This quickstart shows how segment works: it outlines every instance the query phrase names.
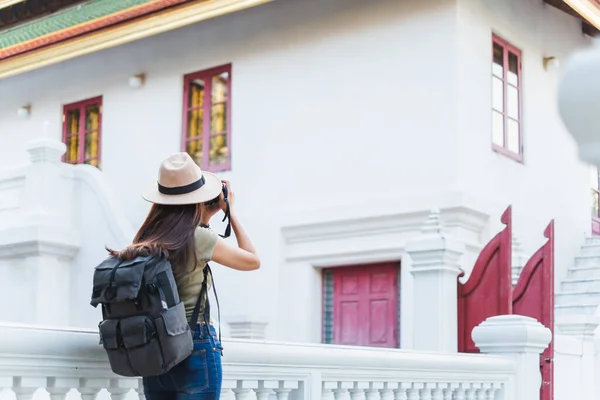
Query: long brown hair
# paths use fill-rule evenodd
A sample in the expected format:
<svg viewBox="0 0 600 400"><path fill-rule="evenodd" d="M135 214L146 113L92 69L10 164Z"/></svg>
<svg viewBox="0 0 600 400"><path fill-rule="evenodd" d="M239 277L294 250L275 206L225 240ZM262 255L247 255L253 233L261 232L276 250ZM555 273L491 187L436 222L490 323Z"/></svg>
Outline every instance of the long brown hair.
<svg viewBox="0 0 600 400"><path fill-rule="evenodd" d="M168 257L172 265L175 275L180 275L192 256L194 268L196 264L195 242L194 233L200 223L201 211L200 204L182 205L163 205L153 204L145 220L133 240L133 244L120 251L107 249L111 255L125 261L132 260L139 256L147 256L151 255Z"/></svg>

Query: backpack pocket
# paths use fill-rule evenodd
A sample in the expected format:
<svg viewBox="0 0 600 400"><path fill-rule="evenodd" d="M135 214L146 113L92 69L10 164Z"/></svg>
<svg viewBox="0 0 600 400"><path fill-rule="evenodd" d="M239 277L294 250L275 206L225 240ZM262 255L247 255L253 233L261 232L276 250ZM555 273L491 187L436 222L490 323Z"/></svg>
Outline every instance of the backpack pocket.
<svg viewBox="0 0 600 400"><path fill-rule="evenodd" d="M157 332L152 319L143 315L120 319L106 320L99 325L100 334L102 343L107 352L111 368L115 374L125 376L147 376L158 375L166 372L165 365Z"/></svg>
<svg viewBox="0 0 600 400"><path fill-rule="evenodd" d="M126 301L135 301L139 293L146 265L144 260L137 259L126 263L120 263L116 260L113 261L113 265L106 262L97 267L94 272L93 279L93 287L92 296L90 304L95 307L99 304L105 304L118 303Z"/></svg>
<svg viewBox="0 0 600 400"><path fill-rule="evenodd" d="M193 352L193 342L191 333L186 316L185 307L183 302L179 302L177 305L166 310L161 311L161 315L156 320L157 331L164 357L165 367L169 369L187 358Z"/></svg>

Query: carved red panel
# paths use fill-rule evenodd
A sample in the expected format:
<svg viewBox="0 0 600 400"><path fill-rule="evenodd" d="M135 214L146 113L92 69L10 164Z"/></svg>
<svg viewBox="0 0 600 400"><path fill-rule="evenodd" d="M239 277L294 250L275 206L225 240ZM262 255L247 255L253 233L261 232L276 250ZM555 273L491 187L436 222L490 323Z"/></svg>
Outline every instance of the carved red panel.
<svg viewBox="0 0 600 400"><path fill-rule="evenodd" d="M544 235L548 240L527 262L514 289L513 296L513 313L535 318L552 331L554 337L554 224L552 220L545 230ZM554 350L552 341L540 357L540 365L542 376L542 383L540 395L540 400L553 400L553 366Z"/></svg>
<svg viewBox="0 0 600 400"><path fill-rule="evenodd" d="M507 226L491 240L480 253L468 281L464 284L458 283L458 350L462 352L479 353L471 338L473 328L489 317L512 313L511 253L512 236L511 229L511 207L509 206L501 217L501 222Z"/></svg>

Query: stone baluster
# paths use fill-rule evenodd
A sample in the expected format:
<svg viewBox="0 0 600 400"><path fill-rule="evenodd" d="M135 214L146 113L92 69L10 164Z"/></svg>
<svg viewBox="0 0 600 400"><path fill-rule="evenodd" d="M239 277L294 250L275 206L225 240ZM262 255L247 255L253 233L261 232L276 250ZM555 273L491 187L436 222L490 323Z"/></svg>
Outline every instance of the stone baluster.
<svg viewBox="0 0 600 400"><path fill-rule="evenodd" d="M68 392L73 388L77 387L79 382L78 378L47 378L46 389L48 391L51 400L65 400Z"/></svg>
<svg viewBox="0 0 600 400"><path fill-rule="evenodd" d="M408 241L406 249L412 260L412 267L410 271L414 278L413 290L414 298L414 329L414 342L413 346L415 350L439 351L452 353L457 351L457 319L457 278L461 271L459 264L460 258L464 252L464 245L451 238L446 232L441 220L439 210L432 210L424 226L420 235Z"/></svg>
<svg viewBox="0 0 600 400"><path fill-rule="evenodd" d="M111 395L111 400L124 400L132 389L135 390L139 388L139 379L122 379L119 378L115 379L111 379L109 384L106 389Z"/></svg>
<svg viewBox="0 0 600 400"><path fill-rule="evenodd" d="M230 380L226 379L222 381L221 396L221 400L230 400L232 397L234 387L235 388L237 388L237 381L235 380Z"/></svg>
<svg viewBox="0 0 600 400"><path fill-rule="evenodd" d="M83 400L95 400L99 392L104 388L108 388L111 384L110 379L94 378L89 379L81 378L78 383L77 389L80 393Z"/></svg>
<svg viewBox="0 0 600 400"><path fill-rule="evenodd" d="M259 382L258 383L258 388L254 389L256 396L257 400L268 400L273 392L272 388L278 386L278 381L261 381Z"/></svg>
<svg viewBox="0 0 600 400"><path fill-rule="evenodd" d="M256 394L256 399L259 400L268 400L273 392L271 389L264 389L258 388L260 389L254 389L254 391Z"/></svg>
<svg viewBox="0 0 600 400"><path fill-rule="evenodd" d="M13 379L13 387L12 389L15 394L17 400L31 400L38 389L46 386L46 378L22 377L18 377Z"/></svg>
<svg viewBox="0 0 600 400"><path fill-rule="evenodd" d="M234 396L235 400L251 400L252 398L252 389L246 388L234 388L236 389L232 389Z"/></svg>
<svg viewBox="0 0 600 400"><path fill-rule="evenodd" d="M487 400L487 392L489 385L482 385L476 392L476 400Z"/></svg>
<svg viewBox="0 0 600 400"><path fill-rule="evenodd" d="M466 400L477 400L476 397L476 393L478 389L478 388L476 385L472 384L467 388L466 393Z"/></svg>
<svg viewBox="0 0 600 400"><path fill-rule="evenodd" d="M394 391L395 396L395 400L407 400L408 398L408 394L407 392L410 386L411 385L409 385L405 383L400 383L399 382L398 389Z"/></svg>
<svg viewBox="0 0 600 400"><path fill-rule="evenodd" d="M338 382L337 387L337 388L333 390L335 400L349 400L351 399L349 390L353 389L355 383L351 382Z"/></svg>
<svg viewBox="0 0 600 400"><path fill-rule="evenodd" d="M381 400L393 400L395 399L394 392L398 387L399 386L397 383L389 382L384 382L383 387L380 391L381 396Z"/></svg>
<svg viewBox="0 0 600 400"><path fill-rule="evenodd" d="M432 391L435 387L435 384L424 384L422 389L419 390L420 400L432 400Z"/></svg>
<svg viewBox="0 0 600 400"><path fill-rule="evenodd" d="M110 394L111 396L111 400L125 400L129 392L129 390L122 388L107 388L107 390Z"/></svg>
<svg viewBox="0 0 600 400"><path fill-rule="evenodd" d="M453 393L454 391L453 386L452 384L448 384L444 389L443 387L443 400L453 400Z"/></svg>
<svg viewBox="0 0 600 400"><path fill-rule="evenodd" d="M81 396L82 400L95 400L97 396L101 389L99 388L83 388L79 387L78 390Z"/></svg>
<svg viewBox="0 0 600 400"><path fill-rule="evenodd" d="M370 382L368 388L365 390L366 400L380 400L381 398L381 391L384 387L384 386L383 382Z"/></svg>
<svg viewBox="0 0 600 400"><path fill-rule="evenodd" d="M333 390L337 388L337 383L335 382L322 382L322 389L321 394L322 392L321 400L334 400L335 398Z"/></svg>
<svg viewBox="0 0 600 400"><path fill-rule="evenodd" d="M454 400L466 400L466 388L462 385L464 384L459 384L457 388L455 388L454 393Z"/></svg>
<svg viewBox="0 0 600 400"><path fill-rule="evenodd" d="M443 386L442 384L438 384L433 387L432 390L432 400L444 400L443 395Z"/></svg>
<svg viewBox="0 0 600 400"><path fill-rule="evenodd" d="M370 385L366 382L355 382L351 390L350 388L350 396L351 400L365 400L365 391L369 386Z"/></svg>
<svg viewBox="0 0 600 400"><path fill-rule="evenodd" d="M496 392L500 390L496 385L492 385L491 388L487 389L486 393L486 397L483 398L486 400L495 400L496 396Z"/></svg>
<svg viewBox="0 0 600 400"><path fill-rule="evenodd" d="M277 400L288 400L291 392L299 387L298 381L279 381L277 387L272 388Z"/></svg>
<svg viewBox="0 0 600 400"><path fill-rule="evenodd" d="M236 400L250 400L254 398L253 394L255 389L258 389L258 381L252 380L241 380L237 382L237 386L232 389Z"/></svg>
<svg viewBox="0 0 600 400"><path fill-rule="evenodd" d="M420 400L420 395L421 385L415 384L414 383L408 388L407 393L407 400Z"/></svg>

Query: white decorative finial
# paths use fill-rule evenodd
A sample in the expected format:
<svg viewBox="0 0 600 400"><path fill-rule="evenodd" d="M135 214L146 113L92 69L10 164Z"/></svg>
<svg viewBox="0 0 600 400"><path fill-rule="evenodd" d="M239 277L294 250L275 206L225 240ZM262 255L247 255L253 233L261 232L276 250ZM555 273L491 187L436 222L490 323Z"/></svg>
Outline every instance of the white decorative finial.
<svg viewBox="0 0 600 400"><path fill-rule="evenodd" d="M30 154L31 159L33 163L60 163L61 157L66 151L66 146L63 142L52 137L50 131L51 124L47 121L42 124L42 135L32 140L28 143L27 150Z"/></svg>
<svg viewBox="0 0 600 400"><path fill-rule="evenodd" d="M430 212L429 216L422 229L422 233L427 234L442 234L444 228L443 223L441 219L441 214L439 208L433 208Z"/></svg>

